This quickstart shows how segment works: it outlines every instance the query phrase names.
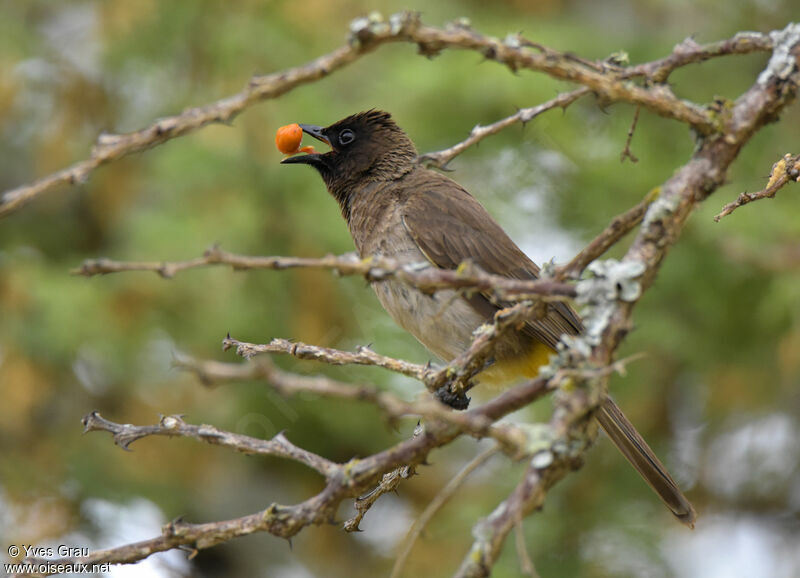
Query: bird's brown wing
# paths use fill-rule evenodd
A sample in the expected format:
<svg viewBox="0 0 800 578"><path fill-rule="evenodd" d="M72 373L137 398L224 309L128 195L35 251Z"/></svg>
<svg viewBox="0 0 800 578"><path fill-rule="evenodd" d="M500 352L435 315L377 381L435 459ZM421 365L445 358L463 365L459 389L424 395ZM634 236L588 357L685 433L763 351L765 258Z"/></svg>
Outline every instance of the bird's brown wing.
<svg viewBox="0 0 800 578"><path fill-rule="evenodd" d="M459 185L450 179L432 171L421 169L409 175L406 187L414 191L404 202L403 221L408 232L425 255L435 266L445 269L455 269L466 260L470 260L484 270L490 273L518 279L536 279L539 275L539 267L526 256L478 201ZM582 326L576 313L565 303L550 304L548 315L542 319L529 322L522 331L553 348L563 334L578 334ZM501 307L509 304L492 302L486 295L476 294L466 298L471 306L488 319Z"/></svg>

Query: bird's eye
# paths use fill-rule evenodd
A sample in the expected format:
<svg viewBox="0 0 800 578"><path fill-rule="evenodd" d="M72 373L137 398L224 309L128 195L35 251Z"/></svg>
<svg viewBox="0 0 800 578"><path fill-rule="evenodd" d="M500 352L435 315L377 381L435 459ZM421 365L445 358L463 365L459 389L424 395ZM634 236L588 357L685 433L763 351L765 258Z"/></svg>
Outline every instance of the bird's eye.
<svg viewBox="0 0 800 578"><path fill-rule="evenodd" d="M344 129L339 135L339 143L342 145L347 145L355 140L355 135L353 131L349 129Z"/></svg>

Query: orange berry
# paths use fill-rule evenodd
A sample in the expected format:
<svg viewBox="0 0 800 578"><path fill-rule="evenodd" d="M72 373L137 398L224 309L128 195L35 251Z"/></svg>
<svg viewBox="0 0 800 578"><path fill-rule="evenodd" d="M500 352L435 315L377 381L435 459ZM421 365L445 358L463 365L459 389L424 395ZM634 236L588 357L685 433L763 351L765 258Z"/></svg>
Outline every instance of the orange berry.
<svg viewBox="0 0 800 578"><path fill-rule="evenodd" d="M276 135L276 145L279 151L285 154L293 154L297 152L303 136L303 131L297 123L288 125L278 128Z"/></svg>

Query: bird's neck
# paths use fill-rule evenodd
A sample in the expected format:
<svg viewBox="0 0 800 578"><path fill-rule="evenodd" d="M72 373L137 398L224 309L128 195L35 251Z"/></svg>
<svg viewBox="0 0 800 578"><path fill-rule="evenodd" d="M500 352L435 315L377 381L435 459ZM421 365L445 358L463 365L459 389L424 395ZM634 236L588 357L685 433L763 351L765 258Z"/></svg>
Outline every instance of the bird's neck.
<svg viewBox="0 0 800 578"><path fill-rule="evenodd" d="M403 164L377 162L365 173L335 178L325 179L329 193L335 198L339 205L343 216L349 225L352 218L353 205L356 200L360 203L372 203L377 192L400 181L417 167L413 163Z"/></svg>
<svg viewBox="0 0 800 578"><path fill-rule="evenodd" d="M396 199L393 193L395 182L372 181L362 185L357 194L352 197L346 211L342 209L343 214L347 222L348 228L357 250L362 257L367 257L376 253L375 248L381 239L385 240L388 232L386 228L392 221L389 215L396 204Z"/></svg>

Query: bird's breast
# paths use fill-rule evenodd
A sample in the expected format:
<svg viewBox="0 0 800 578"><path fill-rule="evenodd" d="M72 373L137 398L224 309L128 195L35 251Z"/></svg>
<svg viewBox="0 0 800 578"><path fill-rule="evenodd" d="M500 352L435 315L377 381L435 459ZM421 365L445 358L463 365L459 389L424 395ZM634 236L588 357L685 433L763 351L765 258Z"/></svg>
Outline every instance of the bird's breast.
<svg viewBox="0 0 800 578"><path fill-rule="evenodd" d="M382 281L373 283L373 287L380 302L396 323L413 335L430 351L443 360L450 360L466 350L471 343L473 331L485 321L468 303L453 291L440 291L432 295L426 295L412 287L395 281Z"/></svg>
<svg viewBox="0 0 800 578"><path fill-rule="evenodd" d="M372 286L380 302L397 324L410 333L435 355L444 360L450 360L465 350L471 343L473 331L485 321L467 302L453 291L439 291L433 294L425 294L411 286L391 280L374 282ZM425 264L432 266L406 230L399 212L388 208L381 218L371 222L372 226L364 229L360 239L353 235L361 257L374 256L388 257L405 264Z"/></svg>

